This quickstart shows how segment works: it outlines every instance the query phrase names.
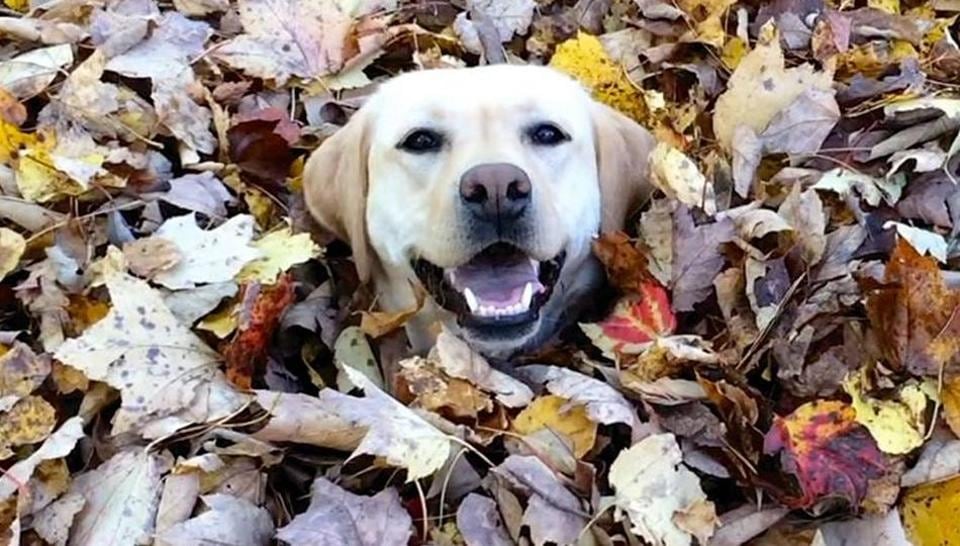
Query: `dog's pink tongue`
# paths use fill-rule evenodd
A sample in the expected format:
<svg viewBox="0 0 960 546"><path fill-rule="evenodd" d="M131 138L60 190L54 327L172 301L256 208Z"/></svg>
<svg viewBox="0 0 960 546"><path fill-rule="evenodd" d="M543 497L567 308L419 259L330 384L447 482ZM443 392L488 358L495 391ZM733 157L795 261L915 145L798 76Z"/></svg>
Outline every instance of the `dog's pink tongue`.
<svg viewBox="0 0 960 546"><path fill-rule="evenodd" d="M533 262L525 257L510 258L479 256L452 271L452 285L459 291L469 288L477 298L481 304L503 306L519 302L527 283L532 283L534 295L543 289L537 277L538 273Z"/></svg>

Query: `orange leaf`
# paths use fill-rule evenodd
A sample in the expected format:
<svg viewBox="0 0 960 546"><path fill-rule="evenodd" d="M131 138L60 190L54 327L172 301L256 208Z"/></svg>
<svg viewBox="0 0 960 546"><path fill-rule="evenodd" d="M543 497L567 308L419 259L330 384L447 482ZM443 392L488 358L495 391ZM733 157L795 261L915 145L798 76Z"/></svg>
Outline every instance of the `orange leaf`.
<svg viewBox="0 0 960 546"><path fill-rule="evenodd" d="M582 324L581 327L597 347L607 352L627 354L638 353L649 343L660 337L672 334L677 325L666 290L656 282L644 281L639 286L639 293L626 295L618 302L610 316L600 323L592 324Z"/></svg>
<svg viewBox="0 0 960 546"><path fill-rule="evenodd" d="M633 243L627 235L622 232L603 233L593 244L593 251L606 270L607 276L615 287L624 292L635 292L640 291L644 282L652 279L647 270L647 258Z"/></svg>
<svg viewBox="0 0 960 546"><path fill-rule="evenodd" d="M873 327L879 331L878 341L885 358L897 369L905 369L917 375L938 375L942 366L950 364L960 351L960 293L947 287L935 259L921 255L905 240L899 239L887 265L883 285L865 287L867 314Z"/></svg>
<svg viewBox="0 0 960 546"><path fill-rule="evenodd" d="M859 506L867 494L869 481L884 476L889 471L889 462L880 450L866 428L855 421L855 410L847 404L839 401L818 400L804 404L786 417L777 417L764 439L764 452L771 455L780 452L782 464L785 470L795 475L802 491L802 496L780 499L791 508L815 508L821 501L843 499L855 507Z"/></svg>
<svg viewBox="0 0 960 546"><path fill-rule="evenodd" d="M283 274L275 285L263 286L255 283L247 286L244 298L252 296L253 300L248 309L241 313L240 324L237 333L222 352L226 362L226 371L228 379L238 387L246 389L251 387L253 374L266 360L268 344L285 310L294 300L294 284L289 274ZM257 293L251 294L252 289Z"/></svg>

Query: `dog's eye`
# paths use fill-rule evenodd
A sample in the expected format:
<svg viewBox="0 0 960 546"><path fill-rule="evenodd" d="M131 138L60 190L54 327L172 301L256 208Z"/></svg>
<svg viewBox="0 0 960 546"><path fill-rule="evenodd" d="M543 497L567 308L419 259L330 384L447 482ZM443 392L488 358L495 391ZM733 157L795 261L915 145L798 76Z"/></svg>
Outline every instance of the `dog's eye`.
<svg viewBox="0 0 960 546"><path fill-rule="evenodd" d="M436 151L442 147L444 140L443 135L431 129L418 129L408 134L398 145L399 148L412 153L426 153Z"/></svg>
<svg viewBox="0 0 960 546"><path fill-rule="evenodd" d="M569 136L564 133L559 127L551 123L541 123L532 127L528 132L529 137L534 144L545 146L553 146L569 140Z"/></svg>

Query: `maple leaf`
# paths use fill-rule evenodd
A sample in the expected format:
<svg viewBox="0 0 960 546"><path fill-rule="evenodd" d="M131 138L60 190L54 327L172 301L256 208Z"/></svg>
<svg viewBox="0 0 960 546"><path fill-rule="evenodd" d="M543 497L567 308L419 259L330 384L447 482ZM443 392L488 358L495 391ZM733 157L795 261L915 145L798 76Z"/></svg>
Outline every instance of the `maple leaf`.
<svg viewBox="0 0 960 546"><path fill-rule="evenodd" d="M654 281L645 281L639 287L639 293L627 295L619 300L611 314L601 323L581 324L581 328L596 346L608 354L634 354L641 351L656 339L672 334L676 327L676 319L671 308L666 290Z"/></svg>
<svg viewBox="0 0 960 546"><path fill-rule="evenodd" d="M105 258L105 281L113 306L105 317L89 328L80 337L67 340L58 348L54 358L85 373L89 378L105 382L121 391L122 403L114 418L114 433L123 432L157 419L174 416L183 411L189 411L195 403L206 406L207 389L219 390L217 363L221 358L187 328L181 324L166 307L160 294L145 283L128 275ZM233 411L242 401L234 400L217 409L209 408L215 413ZM120 260L120 251L114 247L107 253L115 260Z"/></svg>
<svg viewBox="0 0 960 546"><path fill-rule="evenodd" d="M900 238L887 264L882 285L868 283L865 287L867 315L872 325L878 332L878 344L889 364L898 369L904 369L916 375L936 376L945 368L948 374L955 370L955 359L960 349L960 293L947 287L935 260L923 256L904 240Z"/></svg>
<svg viewBox="0 0 960 546"><path fill-rule="evenodd" d="M196 216L193 213L169 219L154 233L153 237L164 239L174 243L182 259L172 266L161 271L155 275L154 280L165 287L173 289L192 288L198 284L229 281L233 279L247 263L262 257L262 252L249 245L253 237L254 220L252 216L244 215L235 216L213 230L202 230L196 223Z"/></svg>
<svg viewBox="0 0 960 546"><path fill-rule="evenodd" d="M851 406L839 401L822 400L805 403L786 417L776 417L773 425L764 438L764 452L769 455L780 453L783 468L796 477L803 494L797 497L785 496L781 501L793 508L803 508L818 512L822 503L832 500L841 500L856 508L865 499L870 480L881 478L890 470L890 463L879 449L866 428L856 422L856 412Z"/></svg>

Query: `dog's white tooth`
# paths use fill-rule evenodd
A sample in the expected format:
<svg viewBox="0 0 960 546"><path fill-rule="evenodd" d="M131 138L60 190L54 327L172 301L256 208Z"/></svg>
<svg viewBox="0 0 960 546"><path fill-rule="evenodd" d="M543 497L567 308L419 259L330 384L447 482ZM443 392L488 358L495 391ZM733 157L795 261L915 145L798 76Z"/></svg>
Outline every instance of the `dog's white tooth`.
<svg viewBox="0 0 960 546"><path fill-rule="evenodd" d="M529 258L530 263L535 275L539 275L539 270L540 262L532 258Z"/></svg>
<svg viewBox="0 0 960 546"><path fill-rule="evenodd" d="M532 301L533 291L533 286L531 282L527 282L524 288L519 305L521 312L529 309Z"/></svg>
<svg viewBox="0 0 960 546"><path fill-rule="evenodd" d="M454 285L455 285L455 281L456 277L455 271L451 269L447 272L448 280L449 284Z"/></svg>
<svg viewBox="0 0 960 546"><path fill-rule="evenodd" d="M475 314L479 311L480 307L477 297L469 287L464 289L463 294L469 309L471 313Z"/></svg>

